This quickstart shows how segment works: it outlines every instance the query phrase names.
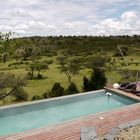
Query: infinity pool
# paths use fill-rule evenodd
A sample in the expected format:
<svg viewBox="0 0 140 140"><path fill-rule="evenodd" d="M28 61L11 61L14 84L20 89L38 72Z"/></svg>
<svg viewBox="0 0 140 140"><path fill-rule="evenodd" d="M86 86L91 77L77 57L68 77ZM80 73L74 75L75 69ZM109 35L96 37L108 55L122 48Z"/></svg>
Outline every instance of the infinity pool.
<svg viewBox="0 0 140 140"><path fill-rule="evenodd" d="M0 110L0 136L4 136L6 135L13 134L26 131L29 130L42 127L47 125L54 124L74 119L79 117L106 111L121 107L132 104L136 103L137 101L131 99L127 97L127 98L114 93L113 95L108 98L105 93L105 90L102 90L98 91L92 92L77 94L77 95L61 97L54 99L50 99L37 102L30 103L16 106L1 107Z"/></svg>

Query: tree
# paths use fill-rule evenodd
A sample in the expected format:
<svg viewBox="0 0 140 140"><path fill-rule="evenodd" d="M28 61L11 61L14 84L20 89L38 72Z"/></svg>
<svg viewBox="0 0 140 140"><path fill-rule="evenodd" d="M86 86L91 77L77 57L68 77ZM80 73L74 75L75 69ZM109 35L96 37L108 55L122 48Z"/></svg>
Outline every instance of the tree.
<svg viewBox="0 0 140 140"><path fill-rule="evenodd" d="M107 59L107 57L103 57L98 55L98 56L91 57L89 60L89 62L87 66L89 68L94 69L92 68L97 67L101 68L105 66Z"/></svg>
<svg viewBox="0 0 140 140"><path fill-rule="evenodd" d="M12 34L13 33L10 32L6 33L0 33L0 46L2 49L3 53L4 53L8 51L8 47L10 47L10 38Z"/></svg>
<svg viewBox="0 0 140 140"><path fill-rule="evenodd" d="M13 91L12 95L16 98L17 101L24 101L28 99L28 95L27 92L22 88L24 87L18 87Z"/></svg>
<svg viewBox="0 0 140 140"><path fill-rule="evenodd" d="M66 90L66 94L69 95L74 94L79 92L75 83L71 83Z"/></svg>
<svg viewBox="0 0 140 140"><path fill-rule="evenodd" d="M19 59L22 60L26 59L25 52L26 51L22 48L17 48L19 49L16 49L13 57L16 59L17 63L19 62Z"/></svg>
<svg viewBox="0 0 140 140"><path fill-rule="evenodd" d="M8 59L8 53L9 49L8 49L10 46L10 38L12 34L13 33L10 32L6 33L0 33L0 44L1 58L2 62L5 64Z"/></svg>
<svg viewBox="0 0 140 140"><path fill-rule="evenodd" d="M43 70L47 70L48 68L48 67L47 63L43 63L43 62L36 61L35 64L35 69L38 73L37 78L41 78L41 76L40 72Z"/></svg>
<svg viewBox="0 0 140 140"><path fill-rule="evenodd" d="M103 70L99 68L93 68L93 72L91 76L90 85L90 89L92 90L96 90L104 88L105 84L106 84L107 80L105 76L104 70Z"/></svg>
<svg viewBox="0 0 140 140"><path fill-rule="evenodd" d="M65 95L65 93L64 88L59 84L61 83L55 83L52 88L51 91L50 96L52 97L56 97Z"/></svg>
<svg viewBox="0 0 140 140"><path fill-rule="evenodd" d="M83 79L83 87L84 91L89 91L96 90L104 88L105 84L106 84L107 80L105 76L104 70L99 68L93 68L93 71L91 75L90 80L88 80L85 76Z"/></svg>
<svg viewBox="0 0 140 140"><path fill-rule="evenodd" d="M0 72L0 100L1 100L10 95L15 94L15 92L20 90L20 89L26 85L26 79L20 77L16 77L15 75L10 73L6 74L2 72L1 74ZM22 91L23 93L23 90Z"/></svg>
<svg viewBox="0 0 140 140"><path fill-rule="evenodd" d="M47 70L48 68L48 64L46 62L34 61L30 64L29 63L28 69L30 72L29 71L28 76L31 76L28 78L33 79L34 77L34 71L37 71L38 75L37 73L37 78L40 79L42 78L42 75L39 73L43 70Z"/></svg>
<svg viewBox="0 0 140 140"><path fill-rule="evenodd" d="M63 60L61 57L61 60L59 60L61 67L60 65L61 72L63 72L66 76L68 80L68 84L70 85L72 83L71 79L76 75L77 75L79 71L79 67L77 61L65 61L67 60L63 58Z"/></svg>
<svg viewBox="0 0 140 140"><path fill-rule="evenodd" d="M122 57L122 55L125 56L129 55L128 54L128 47L126 46L122 46L121 49L121 53L120 50L117 48L116 48L114 56L118 57Z"/></svg>
<svg viewBox="0 0 140 140"><path fill-rule="evenodd" d="M89 91L90 85L90 83L87 77L85 75L83 78L83 90L85 91Z"/></svg>
<svg viewBox="0 0 140 140"><path fill-rule="evenodd" d="M29 64L29 68L31 73L30 72L31 76L30 78L33 78L34 77L35 65L36 64L33 63Z"/></svg>
<svg viewBox="0 0 140 140"><path fill-rule="evenodd" d="M4 52L6 53L2 53L1 57L1 61L5 64L8 59L8 53Z"/></svg>

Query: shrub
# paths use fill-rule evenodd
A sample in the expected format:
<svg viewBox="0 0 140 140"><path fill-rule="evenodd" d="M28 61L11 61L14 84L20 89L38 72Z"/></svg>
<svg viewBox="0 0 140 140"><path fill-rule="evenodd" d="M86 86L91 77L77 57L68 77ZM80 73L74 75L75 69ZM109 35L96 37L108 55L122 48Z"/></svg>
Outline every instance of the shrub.
<svg viewBox="0 0 140 140"><path fill-rule="evenodd" d="M126 66L126 63L124 62L119 63L122 65L120 66Z"/></svg>
<svg viewBox="0 0 140 140"><path fill-rule="evenodd" d="M92 73L89 81L87 78L82 79L84 80L83 84L85 85L83 85L85 89L85 91L89 91L96 90L104 88L105 85L107 80L105 76L104 70L103 70L99 68L95 68L93 69L93 73Z"/></svg>
<svg viewBox="0 0 140 140"><path fill-rule="evenodd" d="M43 95L44 98L46 99L51 97L51 93L50 95L51 92L49 90L47 93L46 91Z"/></svg>
<svg viewBox="0 0 140 140"><path fill-rule="evenodd" d="M53 60L48 60L47 62L48 66L49 64L53 64Z"/></svg>
<svg viewBox="0 0 140 140"><path fill-rule="evenodd" d="M38 74L37 77L37 79L43 79L43 75L42 74Z"/></svg>
<svg viewBox="0 0 140 140"><path fill-rule="evenodd" d="M87 77L84 76L83 79L83 90L85 91L89 91L89 85L90 87L89 82L89 81Z"/></svg>
<svg viewBox="0 0 140 140"><path fill-rule="evenodd" d="M44 99L40 96L36 95L32 97L32 101L37 100Z"/></svg>
<svg viewBox="0 0 140 140"><path fill-rule="evenodd" d="M28 95L26 91L21 87L19 88L17 88L13 93L13 94L15 97L17 101L24 101L28 99Z"/></svg>
<svg viewBox="0 0 140 140"><path fill-rule="evenodd" d="M52 57L56 54L51 53L47 53L47 55L45 56Z"/></svg>
<svg viewBox="0 0 140 140"><path fill-rule="evenodd" d="M75 83L71 83L67 89L66 90L66 94L69 95L74 94L79 92Z"/></svg>
<svg viewBox="0 0 140 140"><path fill-rule="evenodd" d="M55 83L52 88L51 91L50 95L52 96L50 97L56 97L65 95L65 93L64 88L59 84L61 83Z"/></svg>
<svg viewBox="0 0 140 140"><path fill-rule="evenodd" d="M94 71L91 76L90 86L92 87L89 87L93 90L96 90L104 88L105 85L107 80L105 76L104 70L102 70L98 68L95 68L93 69Z"/></svg>
<svg viewBox="0 0 140 140"><path fill-rule="evenodd" d="M29 71L27 74L27 79L30 80L34 79L34 77Z"/></svg>

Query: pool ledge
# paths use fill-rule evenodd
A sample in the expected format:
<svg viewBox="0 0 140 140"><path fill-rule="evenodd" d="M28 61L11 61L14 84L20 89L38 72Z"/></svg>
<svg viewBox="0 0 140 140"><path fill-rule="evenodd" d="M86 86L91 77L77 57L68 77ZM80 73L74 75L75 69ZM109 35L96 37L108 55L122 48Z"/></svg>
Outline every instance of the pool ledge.
<svg viewBox="0 0 140 140"><path fill-rule="evenodd" d="M58 100L65 99L73 97L78 97L86 95L95 94L99 92L105 91L105 89L101 89L101 90L92 91L88 92L79 93L72 95L63 96L52 98L44 99L35 101L31 101L27 102L14 104L10 105L0 106L0 110L5 109L17 107L23 106L36 104L39 103L48 102Z"/></svg>

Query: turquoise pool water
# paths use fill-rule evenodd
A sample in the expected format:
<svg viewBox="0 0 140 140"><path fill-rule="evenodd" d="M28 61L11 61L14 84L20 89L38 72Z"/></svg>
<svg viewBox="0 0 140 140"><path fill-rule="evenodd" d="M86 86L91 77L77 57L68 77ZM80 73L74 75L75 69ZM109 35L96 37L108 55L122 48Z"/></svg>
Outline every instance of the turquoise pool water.
<svg viewBox="0 0 140 140"><path fill-rule="evenodd" d="M71 120L79 117L106 111L121 107L135 103L136 103L136 101L114 94L108 99L108 96L105 95L105 91L103 89L102 91L98 91L93 94L93 93L82 94L74 96L63 98L57 98L59 99L45 101L38 103L27 105L15 107L8 108L4 109L0 109L0 136L8 135L17 133L36 128L42 127L50 124L54 124L69 120Z"/></svg>

